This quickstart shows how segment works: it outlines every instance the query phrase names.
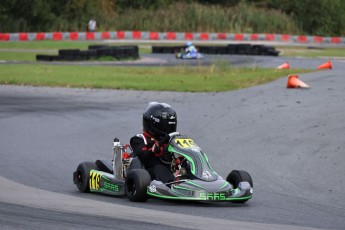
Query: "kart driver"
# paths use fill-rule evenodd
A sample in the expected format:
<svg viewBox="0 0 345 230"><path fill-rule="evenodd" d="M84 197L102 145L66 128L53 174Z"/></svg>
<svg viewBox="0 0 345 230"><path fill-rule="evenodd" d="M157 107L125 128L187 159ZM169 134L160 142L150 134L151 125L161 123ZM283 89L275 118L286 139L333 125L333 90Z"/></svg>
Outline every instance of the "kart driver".
<svg viewBox="0 0 345 230"><path fill-rule="evenodd" d="M191 43L193 42L186 42L186 49L185 50L186 54L191 53L196 53L197 51L196 47Z"/></svg>
<svg viewBox="0 0 345 230"><path fill-rule="evenodd" d="M177 123L176 112L171 106L165 103L150 102L143 115L143 133L138 134L130 139L130 144L133 151L134 155L138 157L151 176L151 180L157 180L166 183L174 181L175 177L171 171L170 166L172 159L171 155L167 150L167 143L160 143L160 141L170 133L176 132Z"/></svg>

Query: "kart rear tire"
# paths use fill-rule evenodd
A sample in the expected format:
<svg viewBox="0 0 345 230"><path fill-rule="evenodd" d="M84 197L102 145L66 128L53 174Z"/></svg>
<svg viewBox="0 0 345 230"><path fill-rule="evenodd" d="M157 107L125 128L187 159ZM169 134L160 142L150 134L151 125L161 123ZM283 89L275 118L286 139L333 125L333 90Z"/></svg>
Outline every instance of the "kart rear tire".
<svg viewBox="0 0 345 230"><path fill-rule="evenodd" d="M233 185L233 186L235 190L238 186L240 182L244 182L245 181L249 183L252 188L253 188L253 182L251 177L249 173L243 170L234 170L230 172L226 179L229 183ZM245 199L243 200L237 200L231 201L234 203L244 203L250 199Z"/></svg>
<svg viewBox="0 0 345 230"><path fill-rule="evenodd" d="M82 192L90 192L89 181L90 171L93 170L99 170L94 162L84 162L79 164L75 173L75 177L74 180L78 189Z"/></svg>
<svg viewBox="0 0 345 230"><path fill-rule="evenodd" d="M133 202L145 202L148 198L147 192L147 188L149 185L151 181L151 177L149 173L146 170L142 169L133 169L127 174L125 182L125 193L128 199Z"/></svg>
<svg viewBox="0 0 345 230"><path fill-rule="evenodd" d="M128 174L131 170L138 169L144 169L144 167L139 158L138 157L134 157L131 162L127 171Z"/></svg>

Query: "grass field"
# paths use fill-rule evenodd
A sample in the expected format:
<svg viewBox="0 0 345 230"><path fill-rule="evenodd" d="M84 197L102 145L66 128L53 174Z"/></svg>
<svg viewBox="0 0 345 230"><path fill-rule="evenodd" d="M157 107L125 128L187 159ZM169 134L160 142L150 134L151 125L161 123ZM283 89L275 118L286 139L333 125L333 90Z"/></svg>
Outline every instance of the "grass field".
<svg viewBox="0 0 345 230"><path fill-rule="evenodd" d="M79 87L86 88L102 88L119 89L142 90L169 91L200 92L212 92L225 91L239 89L253 86L258 84L262 84L292 73L306 72L303 70L284 70L237 68L213 65L209 66L187 67L189 66L163 67L129 67L93 66L67 66L39 64L23 64L21 65L0 65L0 84L13 84L22 85L45 86Z"/></svg>
<svg viewBox="0 0 345 230"><path fill-rule="evenodd" d="M344 58L345 60L345 48L338 48L340 47L335 48L331 48L311 47L278 47L277 50L281 51L280 55L283 56L292 56L307 57L311 58L326 57L333 57Z"/></svg>
<svg viewBox="0 0 345 230"><path fill-rule="evenodd" d="M90 44L99 44L99 43L63 41L59 42L53 41L41 41L37 42L0 42L0 60L22 61L26 61L26 64L0 64L0 84L15 84L20 85L73 87L119 89L142 90L171 91L196 92L215 92L233 90L244 88L266 83L293 73L295 74L309 72L310 70L295 69L291 70L283 70L256 68L236 68L224 63L215 63L209 66L199 66L191 67L187 66L161 67L132 67L98 66L75 66L44 64L40 64L35 61L36 54L47 54L56 55L59 49L79 49L86 50ZM314 56L310 53L316 54L315 50L303 48L289 48L283 47L283 55ZM322 52L321 56L341 55L345 56L344 52L333 49L318 49L316 53ZM150 46L146 44L139 44L141 54L150 52Z"/></svg>
<svg viewBox="0 0 345 230"><path fill-rule="evenodd" d="M0 42L0 49L22 49L41 50L48 49L52 50L65 49L87 49L89 44L90 45L95 44L100 44L96 42L82 41L33 41L27 42L23 41L25 42Z"/></svg>

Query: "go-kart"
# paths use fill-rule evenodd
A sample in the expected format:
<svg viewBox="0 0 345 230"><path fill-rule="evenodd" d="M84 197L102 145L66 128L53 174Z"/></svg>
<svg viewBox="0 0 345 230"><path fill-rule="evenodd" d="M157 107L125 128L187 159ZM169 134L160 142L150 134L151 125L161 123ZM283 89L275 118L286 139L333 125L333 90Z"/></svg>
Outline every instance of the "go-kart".
<svg viewBox="0 0 345 230"><path fill-rule="evenodd" d="M185 53L184 50L179 51L181 52L175 54L176 59L203 59L204 57L204 55L198 52L193 52Z"/></svg>
<svg viewBox="0 0 345 230"><path fill-rule="evenodd" d="M113 160L100 159L95 162L86 162L80 163L73 175L73 180L77 187L82 192L98 192L118 196L127 196L129 200L136 202L144 202L150 197L155 197L164 199L179 200L212 201L228 201L236 203L243 203L252 198L253 192L253 184L251 176L246 171L240 170L234 170L230 172L226 179L224 179L214 171L209 163L207 155L196 144L192 139L187 136L175 132L168 135L163 141L168 142L168 153L171 154L171 162L167 162L162 159L163 163L169 163L173 174L175 175L175 180L168 183L163 183L160 181L152 180L148 172L131 150L128 144L122 145L116 137L113 146Z"/></svg>

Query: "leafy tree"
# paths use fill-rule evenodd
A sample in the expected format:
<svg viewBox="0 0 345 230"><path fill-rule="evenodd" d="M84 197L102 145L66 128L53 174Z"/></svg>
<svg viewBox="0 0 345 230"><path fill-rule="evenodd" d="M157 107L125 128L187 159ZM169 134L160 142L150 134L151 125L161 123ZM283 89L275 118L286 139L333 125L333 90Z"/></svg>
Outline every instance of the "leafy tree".
<svg viewBox="0 0 345 230"><path fill-rule="evenodd" d="M1 9L3 16L1 24L3 28L0 29L6 28L10 31L30 31L49 30L49 27L55 19L55 15L51 12L51 4L44 0L37 0L33 1L29 0L2 0Z"/></svg>
<svg viewBox="0 0 345 230"><path fill-rule="evenodd" d="M160 9L161 14L159 24L167 24L172 17L180 27L173 27L178 31L185 30L192 31L205 29L210 30L227 27L228 23L237 31L256 31L267 32L260 30L281 31L287 28L297 28L290 22L292 18L299 29L287 29L287 32L298 31L307 34L327 36L340 36L345 35L345 0L339 0L216 0L53 0L0 0L0 31L9 32L58 31L85 31L87 23L91 17L95 17L98 27L102 30L114 29L114 23L131 13L134 17L126 17L128 22L124 23L122 29L133 28L140 30L144 28L148 30L159 23L152 23L152 14L158 14ZM231 12L228 17L221 20L215 20L220 12L214 13L215 6L228 12L241 10L236 19ZM281 20L271 21L269 28L261 26L271 19L267 18L273 13L277 19L281 13ZM138 21L134 14L146 12L142 21ZM186 13L187 18L183 20L175 16ZM201 16L207 13L209 14L208 20L202 21ZM188 9L193 9L189 12L185 12ZM289 20L289 25L285 25Z"/></svg>
<svg viewBox="0 0 345 230"><path fill-rule="evenodd" d="M161 7L165 7L169 5L175 1L171 0L117 0L116 3L117 10L121 11L122 12L127 9L157 9ZM186 1L189 2L191 1Z"/></svg>
<svg viewBox="0 0 345 230"><path fill-rule="evenodd" d="M304 1L296 0L271 0L268 6L273 8L280 9L293 17L298 25L300 26L305 33L309 34L326 36L337 35L345 35L345 1L341 0L302 0Z"/></svg>
<svg viewBox="0 0 345 230"><path fill-rule="evenodd" d="M242 1L240 0L198 0L196 1L202 4L203 4L216 5L214 4L225 6L234 6L240 3Z"/></svg>

